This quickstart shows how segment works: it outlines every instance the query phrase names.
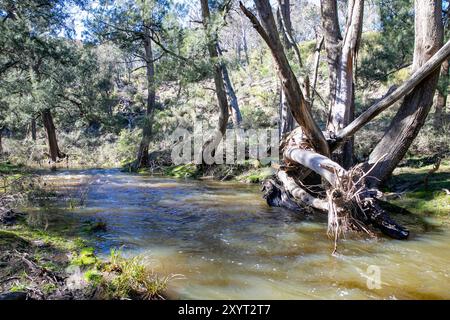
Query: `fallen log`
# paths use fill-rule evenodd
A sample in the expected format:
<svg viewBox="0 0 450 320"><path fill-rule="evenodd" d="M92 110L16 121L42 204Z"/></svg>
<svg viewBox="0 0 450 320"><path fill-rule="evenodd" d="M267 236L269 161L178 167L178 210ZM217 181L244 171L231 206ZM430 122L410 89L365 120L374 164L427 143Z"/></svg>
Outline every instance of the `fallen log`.
<svg viewBox="0 0 450 320"><path fill-rule="evenodd" d="M285 207L291 210L304 212L315 211L328 214L328 233L337 241L340 235L350 230L364 231L372 234L371 228L377 229L386 235L395 239L406 239L409 235L409 231L391 219L387 211L381 206L378 199L379 191L368 189L365 185L365 179L371 171L366 172L358 165L347 171L337 163L329 158L314 151L311 145L302 133L300 129L296 129L286 140L283 145L283 158L287 166L281 166L275 176L265 181L263 187L264 197L269 205ZM311 172L317 174L323 179L319 191L314 191L304 182L306 175ZM293 167L298 169L293 171Z"/></svg>

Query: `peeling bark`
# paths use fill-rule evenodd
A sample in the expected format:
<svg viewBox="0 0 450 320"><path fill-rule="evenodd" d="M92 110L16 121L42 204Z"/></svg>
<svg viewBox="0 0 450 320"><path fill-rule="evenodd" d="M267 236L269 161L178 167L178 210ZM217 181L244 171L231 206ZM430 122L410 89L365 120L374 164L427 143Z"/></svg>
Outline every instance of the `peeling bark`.
<svg viewBox="0 0 450 320"><path fill-rule="evenodd" d="M354 77L357 57L362 30L364 7L364 0L352 0L348 2L348 7L345 37L341 40L336 0L321 0L322 16L322 22L325 35L330 78L329 87L329 103L330 103L327 127L328 131L335 134L349 124L354 119ZM351 139L345 142L344 146L336 151L334 158L346 168L350 168L353 161L353 140Z"/></svg>

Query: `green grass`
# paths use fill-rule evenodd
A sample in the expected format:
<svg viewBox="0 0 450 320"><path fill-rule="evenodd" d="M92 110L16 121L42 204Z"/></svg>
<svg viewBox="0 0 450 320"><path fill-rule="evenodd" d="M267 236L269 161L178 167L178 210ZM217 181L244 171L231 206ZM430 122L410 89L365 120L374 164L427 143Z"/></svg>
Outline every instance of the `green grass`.
<svg viewBox="0 0 450 320"><path fill-rule="evenodd" d="M81 251L72 258L71 263L72 265L81 266L90 266L95 265L98 261L98 260L94 253L94 248L88 247L81 249Z"/></svg>
<svg viewBox="0 0 450 320"><path fill-rule="evenodd" d="M20 164L12 164L11 162L7 161L2 161L4 162L0 162L0 174L9 174L7 175L14 174L18 174L23 173L24 169L24 166Z"/></svg>
<svg viewBox="0 0 450 320"><path fill-rule="evenodd" d="M102 260L96 256L93 248L85 246L85 242L79 238L72 239L63 237L41 230L33 229L23 224L7 230L0 230L0 251L15 250L28 253L30 259L46 270L63 272L68 265L79 267L83 273L83 277L89 286L85 289L89 292L89 288L101 288L96 299L157 299L162 298L162 293L166 288L171 277L163 277L156 274L144 262L142 257L124 258L119 251L113 249L108 260ZM26 291L29 280L18 277L22 280L10 287L8 291ZM54 283L40 283L40 290L46 294L51 294L58 289ZM73 256L70 260L57 262L52 260L52 254L56 255L63 253L67 256ZM44 241L46 245L42 248L36 248L31 243L37 240Z"/></svg>
<svg viewBox="0 0 450 320"><path fill-rule="evenodd" d="M417 214L436 215L450 215L450 197L443 189L450 189L450 162L443 160L438 171L429 176L428 186L426 188L423 181L428 172L432 169L433 165L429 165L421 167L401 167L396 169L392 178L389 184L390 188L406 185L404 186L412 185L412 190L407 192L400 198L391 201L392 203L405 208L412 212Z"/></svg>
<svg viewBox="0 0 450 320"><path fill-rule="evenodd" d="M27 241L37 241L35 240L43 241L47 245L60 250L69 251L81 250L81 248L85 247L85 241L80 238L69 238L65 237L40 229L32 228L24 224L20 224L8 229L8 231L0 231L2 232L11 234L21 238Z"/></svg>
<svg viewBox="0 0 450 320"><path fill-rule="evenodd" d="M0 161L0 193L4 193L10 191L11 187L16 182L21 178L25 176L30 176L30 169L20 164L14 164L9 161Z"/></svg>
<svg viewBox="0 0 450 320"><path fill-rule="evenodd" d="M88 278L97 283L103 288L105 297L109 299L121 299L126 298L131 299L135 298L144 299L155 299L162 298L161 294L166 288L171 277L162 277L153 272L144 262L142 257L138 256L130 258L124 258L118 250L112 250L108 262L102 264L99 271L103 274L95 271L89 271Z"/></svg>
<svg viewBox="0 0 450 320"><path fill-rule="evenodd" d="M26 248L30 246L30 242L26 239L25 239L10 231L0 230L0 249L3 250L7 250L16 249L18 250Z"/></svg>

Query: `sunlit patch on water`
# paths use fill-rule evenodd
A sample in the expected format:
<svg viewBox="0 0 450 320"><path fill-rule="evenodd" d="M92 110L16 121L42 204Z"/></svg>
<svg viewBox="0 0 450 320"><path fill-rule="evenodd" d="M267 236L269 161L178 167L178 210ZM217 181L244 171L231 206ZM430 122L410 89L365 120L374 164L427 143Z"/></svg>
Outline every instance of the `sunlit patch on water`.
<svg viewBox="0 0 450 320"><path fill-rule="evenodd" d="M107 223L107 231L89 237L100 254L107 255L112 247L121 247L125 255L142 254L157 272L183 274L185 278L172 281L168 293L172 298L222 299L450 299L450 230L448 218L434 218L427 222L427 229L417 224L418 219L401 217L415 231L409 241L397 241L384 238L350 237L339 242L339 256L331 256L333 244L326 236L326 217L303 216L278 208L269 208L261 197L258 187L232 183L204 182L125 174L117 170L85 170L81 171L64 171L49 175L47 179L49 188L67 190L76 196L79 189L87 190L84 207L68 210L60 203L38 211L36 219L46 219L48 227L69 232L88 219L100 219ZM368 270L372 265L380 270L380 289L369 289L368 283L371 279Z"/></svg>

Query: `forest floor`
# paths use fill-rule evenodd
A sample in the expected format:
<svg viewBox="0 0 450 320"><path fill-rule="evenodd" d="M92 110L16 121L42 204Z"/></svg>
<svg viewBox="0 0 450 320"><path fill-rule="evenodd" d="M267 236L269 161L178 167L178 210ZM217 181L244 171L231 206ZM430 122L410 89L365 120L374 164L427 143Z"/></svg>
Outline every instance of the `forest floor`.
<svg viewBox="0 0 450 320"><path fill-rule="evenodd" d="M112 252L108 259L100 259L81 237L70 238L49 232L42 228L29 224L27 214L23 214L4 207L0 204L0 299L156 299L163 298L165 289L171 278L156 275L141 262L139 257L128 259L122 258L119 252ZM385 199L392 203L420 216L450 215L450 159L443 159L437 169L435 163L429 159L409 159L396 169L393 176L384 189ZM167 176L183 178L226 180L240 181L246 183L260 183L275 170L269 164L264 165L257 161L248 161L240 165L220 165L200 168L192 164L173 166L160 166L156 171ZM0 162L0 198L4 199L6 195L11 194L10 186L20 180L21 189L28 196L36 196L35 192L43 193L35 179L36 175L32 169L6 162ZM93 232L103 227L100 223L91 227ZM149 174L144 169L141 174Z"/></svg>

